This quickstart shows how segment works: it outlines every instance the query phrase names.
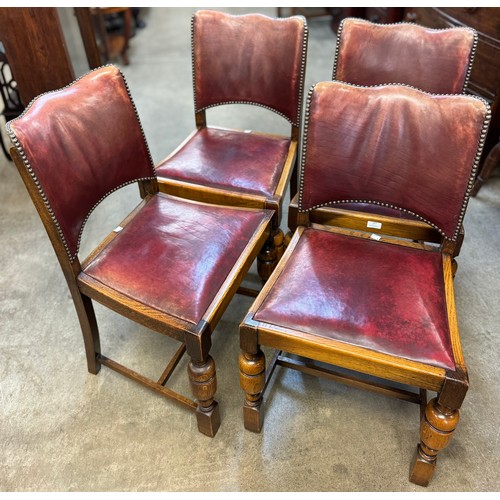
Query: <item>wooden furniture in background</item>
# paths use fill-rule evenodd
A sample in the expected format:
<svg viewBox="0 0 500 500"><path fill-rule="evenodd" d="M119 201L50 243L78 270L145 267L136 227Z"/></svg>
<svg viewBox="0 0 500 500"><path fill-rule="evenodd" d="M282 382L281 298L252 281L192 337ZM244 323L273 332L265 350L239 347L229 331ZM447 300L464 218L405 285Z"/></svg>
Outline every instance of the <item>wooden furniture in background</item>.
<svg viewBox="0 0 500 500"><path fill-rule="evenodd" d="M395 23L399 22L403 20L404 12L404 8L400 7L366 7L361 17L372 22L377 23L381 23L386 24Z"/></svg>
<svg viewBox="0 0 500 500"><path fill-rule="evenodd" d="M0 8L0 41L3 43L10 67L18 88L22 103L25 107L35 97L41 93L62 87L74 80L75 76L72 64L67 49L56 8L49 7L10 8Z"/></svg>
<svg viewBox="0 0 500 500"><path fill-rule="evenodd" d="M97 43L92 13L90 7L75 7L74 10L75 16L77 20L90 70L100 67L103 63L100 49Z"/></svg>
<svg viewBox="0 0 500 500"><path fill-rule="evenodd" d="M7 124L13 145L11 154L44 224L68 284L82 329L89 372L95 374L105 365L195 412L200 432L214 437L221 421L215 396L217 383L215 365L210 353L211 334L269 233L273 213L268 210L221 206L184 200L160 193L151 157L135 107L122 74L114 66L106 66L89 73L62 91L49 93L36 99L23 115ZM181 346L158 380L149 379L102 354L92 299L136 322L181 342ZM144 200L82 263L79 259L80 238L88 217L100 201L121 187L136 182L140 185ZM196 402L164 386L185 351L189 356L188 375Z"/></svg>
<svg viewBox="0 0 500 500"><path fill-rule="evenodd" d="M314 18L325 17L325 16L330 17L331 15L331 8L327 7L277 7L277 13L278 17L285 17L297 15L301 15L308 19Z"/></svg>
<svg viewBox="0 0 500 500"><path fill-rule="evenodd" d="M94 69L102 65L107 63L120 56L125 65L129 65L128 51L129 43L132 33L132 9L115 7L111 8L107 7L75 7L74 12L77 19L88 62L90 69ZM114 32L108 30L106 24L106 16L117 15L122 16L121 22L121 26Z"/></svg>
<svg viewBox="0 0 500 500"><path fill-rule="evenodd" d="M332 30L336 31L338 28L342 20L348 17L354 17L368 20L373 22L386 24L399 22L403 19L404 8L396 7L328 7L327 9L331 16L332 16L331 25Z"/></svg>
<svg viewBox="0 0 500 500"><path fill-rule="evenodd" d="M360 7L278 7L277 10L278 17L281 17L297 15L303 15L306 19L323 18L329 18L331 29L335 31L337 30L340 22L346 17L363 17L365 13L366 8Z"/></svg>
<svg viewBox="0 0 500 500"><path fill-rule="evenodd" d="M129 65L128 51L132 30L132 11L130 7L91 7L90 11L97 43L101 56L102 63L108 63L120 55L125 65ZM120 16L120 26L118 26L116 31L111 31L106 24L106 19L111 16Z"/></svg>
<svg viewBox="0 0 500 500"><path fill-rule="evenodd" d="M361 87L339 82L323 82L316 85L309 97L304 134L297 229L282 259L240 325L240 384L245 393L244 426L251 431L260 432L263 424L263 395L276 364L419 404L421 408L421 437L410 473L411 482L426 486L432 477L438 452L447 445L459 420L459 410L468 389L468 377L461 349L453 293L452 256L468 199L468 189L490 116L489 107L481 100L465 95L438 96L400 85ZM380 217L376 210L365 214L347 211L333 216L323 225L311 222L311 215L316 209L347 200L367 200L368 205L400 206L427 222L427 236L415 222L395 217ZM277 349L268 369L261 346ZM434 225L442 234L439 246L424 243L436 237L429 224ZM427 403L426 390L437 392L437 397ZM326 368L324 363L337 366L348 372ZM415 387L418 391L402 388L399 384ZM335 447L335 434L327 439ZM284 353L290 353L300 358L290 358Z"/></svg>
<svg viewBox="0 0 500 500"><path fill-rule="evenodd" d="M308 35L307 26L302 17L273 18L258 14L234 15L213 11L198 11L193 15L192 30L193 78L196 130L170 155L156 166L160 191L192 199L229 205L267 208L275 211L272 234L258 258L258 271L263 280L267 279L284 249L282 232L280 228L283 200L290 179L292 192L296 191L296 165L297 147L302 113L303 93ZM227 129L207 125L206 109L226 104L249 104L261 106L281 116L291 124L290 136L273 135L257 131Z"/></svg>
<svg viewBox="0 0 500 500"><path fill-rule="evenodd" d="M378 23L393 23L400 22L403 18L404 12L404 8L394 7L306 7L290 7L288 8L278 7L278 16L281 17L288 15L294 15L299 14L308 18L323 17L327 16L331 18L330 24L333 31L337 31L340 23L344 18L351 17L363 18Z"/></svg>
<svg viewBox="0 0 500 500"><path fill-rule="evenodd" d="M475 195L493 170L499 165L500 111L500 7L445 7L441 8L421 7L407 7L405 11L405 20L418 23L433 28L445 28L453 26L469 26L475 28L478 33L478 44L468 89L470 93L483 97L492 105L492 117L491 124L481 160L478 173L472 194Z"/></svg>

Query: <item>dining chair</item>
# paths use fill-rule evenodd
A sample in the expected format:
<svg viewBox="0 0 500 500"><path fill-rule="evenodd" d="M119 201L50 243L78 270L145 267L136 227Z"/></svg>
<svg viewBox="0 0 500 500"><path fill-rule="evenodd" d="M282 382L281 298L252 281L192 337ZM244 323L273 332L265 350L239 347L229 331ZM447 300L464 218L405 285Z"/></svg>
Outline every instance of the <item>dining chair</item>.
<svg viewBox="0 0 500 500"><path fill-rule="evenodd" d="M380 24L357 18L345 18L338 28L332 79L364 86L393 83L405 84L428 92L440 94L451 94L466 93L478 40L477 32L471 27L455 27L443 29L432 29L413 23ZM324 211L354 210L362 212L374 210L361 203L337 205ZM292 231L296 228L297 197L294 198L289 209L289 226ZM383 215L407 218L413 216L403 212L398 213L386 207L379 207L378 212ZM453 264L455 274L457 267L455 258L459 254L464 236L462 227L455 249Z"/></svg>
<svg viewBox="0 0 500 500"><path fill-rule="evenodd" d="M158 192L157 177L137 111L122 73L115 66L105 66L89 73L62 89L43 94L32 101L20 117L8 122L7 129L12 142L11 154L45 227L67 282L81 326L89 372L96 375L103 364L195 412L199 431L213 437L220 424L219 408L214 398L217 386L215 365L210 353L211 337L221 316L270 231L270 222L273 212L269 210L222 206L185 200ZM162 374L154 381L102 354L93 300L131 320L180 342L180 346ZM83 261L79 256L82 232L91 213L108 196L124 186L138 182L144 199ZM188 375L195 401L165 386L185 352L189 355Z"/></svg>
<svg viewBox="0 0 500 500"><path fill-rule="evenodd" d="M459 337L452 273L452 256L468 202L491 114L486 101L466 95L434 95L403 85L358 86L337 81L319 83L310 90L305 120L296 230L286 252L240 325L240 384L245 393L244 426L251 431L260 432L263 425L263 395L277 364L419 404L422 412L420 439L410 476L412 482L426 486L432 477L438 452L447 445L459 420L459 411L468 388L468 377ZM344 203L365 203L368 212L343 211L319 220L313 217L314 211ZM378 207L411 214L416 219L379 215ZM268 368L261 347L277 349ZM335 446L335 431L328 438L330 446ZM342 422L335 424L336 432L344 432ZM378 432L368 422L365 432ZM274 389L273 399L280 397L279 387ZM427 403L427 391L437 394ZM442 238L435 242L436 231Z"/></svg>
<svg viewBox="0 0 500 500"><path fill-rule="evenodd" d="M221 12L201 10L194 13L192 20L192 66L196 128L179 147L156 166L160 191L174 195L196 200L235 206L247 206L275 210L272 233L258 257L258 273L263 280L267 279L284 250L283 235L280 225L284 197L290 181L292 196L296 191L297 177L296 156L301 124L308 32L304 17L274 18L259 14L233 15ZM290 135L279 135L253 130L240 130L207 125L207 110L218 106L234 104L257 105L280 116L291 124Z"/></svg>

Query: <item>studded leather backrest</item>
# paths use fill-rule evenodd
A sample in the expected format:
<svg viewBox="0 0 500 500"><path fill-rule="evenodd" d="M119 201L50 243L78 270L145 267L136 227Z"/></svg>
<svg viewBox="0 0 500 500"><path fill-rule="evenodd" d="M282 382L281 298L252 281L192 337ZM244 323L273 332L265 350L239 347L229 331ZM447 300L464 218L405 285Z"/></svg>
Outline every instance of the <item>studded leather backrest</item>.
<svg viewBox="0 0 500 500"><path fill-rule="evenodd" d="M316 85L309 96L306 118L302 163L302 174L299 193L299 210L306 211L319 206L340 203L369 203L396 208L416 215L436 228L446 237L454 240L462 221L490 117L489 107L486 102L471 96L461 95L438 96L400 85L360 87L340 82L323 82Z"/></svg>
<svg viewBox="0 0 500 500"><path fill-rule="evenodd" d="M407 84L428 92L437 93L462 93L466 89L477 42L477 33L472 28L460 27L436 30L410 23L388 24L377 24L354 18L345 18L339 28L333 75L333 79L365 86L381 84L398 83Z"/></svg>
<svg viewBox="0 0 500 500"><path fill-rule="evenodd" d="M43 94L34 100L20 117L7 124L7 129L14 145L18 150L46 205L71 260L75 258L84 224L95 206L105 197L118 188L142 178L151 178L155 177L154 168L138 117L121 72L113 66L107 66L91 72L63 89Z"/></svg>
<svg viewBox="0 0 500 500"><path fill-rule="evenodd" d="M293 125L298 126L300 122L307 43L307 27L304 18L299 16L280 19L274 19L260 14L234 15L212 11L198 11L193 15L192 24L193 74L195 99L195 108L197 112L210 107L230 103L246 103L260 105L271 109L287 118Z"/></svg>

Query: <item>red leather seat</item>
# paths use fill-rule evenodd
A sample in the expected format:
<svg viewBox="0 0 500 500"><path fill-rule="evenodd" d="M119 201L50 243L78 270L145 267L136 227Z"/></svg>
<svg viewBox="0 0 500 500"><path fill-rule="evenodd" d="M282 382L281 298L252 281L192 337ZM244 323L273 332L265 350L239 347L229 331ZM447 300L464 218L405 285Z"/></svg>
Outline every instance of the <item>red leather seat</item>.
<svg viewBox="0 0 500 500"><path fill-rule="evenodd" d="M259 211L197 203L161 194L151 200L127 226L98 254L84 265L77 280L91 282L90 278L134 301L193 324L199 323L239 259L248 243L248 236L256 233L262 221L262 215Z"/></svg>
<svg viewBox="0 0 500 500"><path fill-rule="evenodd" d="M159 176L191 183L204 185L208 187L272 199L278 186L290 145L290 139L234 130L220 129L211 127L197 130L191 138L173 155L156 166L156 171ZM261 158L265 165L265 169L256 159Z"/></svg>
<svg viewBox="0 0 500 500"><path fill-rule="evenodd" d="M351 238L333 233L309 228L305 230L292 255L267 296L254 315L255 320L362 347L395 356L451 370L455 369L449 329L446 319L446 308L442 259L440 254L417 249L409 249L368 239Z"/></svg>

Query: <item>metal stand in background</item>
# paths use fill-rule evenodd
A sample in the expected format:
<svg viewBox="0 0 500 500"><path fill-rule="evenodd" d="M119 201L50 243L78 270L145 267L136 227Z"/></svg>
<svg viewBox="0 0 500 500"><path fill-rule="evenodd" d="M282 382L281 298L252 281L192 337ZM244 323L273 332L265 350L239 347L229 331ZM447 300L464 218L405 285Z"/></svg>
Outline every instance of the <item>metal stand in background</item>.
<svg viewBox="0 0 500 500"><path fill-rule="evenodd" d="M24 106L22 105L19 93L17 89L17 84L12 75L4 49L2 44L0 42L0 91L3 104L3 109L0 114L5 117L6 122L20 115L24 111ZM0 132L0 141L2 149L7 159L12 162L12 160L4 143L3 136Z"/></svg>

